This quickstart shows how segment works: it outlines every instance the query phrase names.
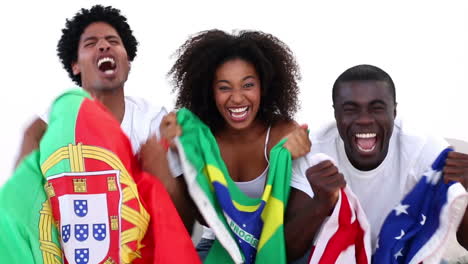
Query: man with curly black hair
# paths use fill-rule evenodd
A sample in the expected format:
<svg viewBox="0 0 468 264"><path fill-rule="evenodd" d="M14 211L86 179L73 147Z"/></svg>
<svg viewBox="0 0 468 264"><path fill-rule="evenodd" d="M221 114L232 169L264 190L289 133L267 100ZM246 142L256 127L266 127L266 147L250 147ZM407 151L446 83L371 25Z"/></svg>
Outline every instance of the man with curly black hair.
<svg viewBox="0 0 468 264"><path fill-rule="evenodd" d="M72 80L95 98L105 105L112 114L121 124L122 129L130 139L134 153L138 152L141 145L147 141L154 134L159 137L159 125L163 116L168 113L164 108L153 105L140 98L124 97L124 86L130 70L131 63L136 56L138 43L127 21L126 17L122 15L118 9L96 5L88 9L82 9L72 18L67 20L57 47L57 53L65 69ZM47 127L48 117L48 111L38 119L26 130L18 162L26 155L38 147L39 142ZM167 173L167 168L177 175L182 172L177 160L172 159L169 168L162 166L164 170L158 173ZM167 164L163 159L160 164Z"/></svg>
<svg viewBox="0 0 468 264"><path fill-rule="evenodd" d="M74 225L72 220L71 233L83 226L87 229L78 231L70 236L76 238L73 242L59 235L59 239L65 259L86 262L92 261L91 254L98 255L102 253L102 261L114 263L111 257L105 258L109 243L114 244L121 262L154 263L158 262L179 263L198 263L196 253L192 243L169 200L158 199L156 193L164 195L158 187L158 181L150 176L145 180L133 179L121 186L120 177L107 177L107 190L112 191L122 188L122 193L116 195L121 198L112 200L107 194L102 194L107 201L95 208L93 213L87 209L88 204L98 205L96 195L91 195L86 187L80 191L68 191L59 186L55 186L55 191L64 190L65 194L60 199L71 194L75 197L69 199L85 199L84 204L79 206L85 215L79 215L75 209L66 210L61 208L54 212L54 221L63 220L64 215L76 214L71 217L79 217L80 225ZM99 101L120 124L122 130L129 140L134 154L138 153L145 142L159 138L159 128L161 120L168 113L164 108L152 105L142 99L128 97L124 95L124 88L130 69L130 64L136 56L138 43L126 19L118 9L97 5L87 9L82 9L67 21L57 47L58 56L72 80L93 97L95 101ZM49 119L49 113L45 113L26 130L20 159L37 148L46 129ZM152 154L156 154L154 174L181 174L181 169L177 160L172 158L168 163L167 154L162 144L156 144L152 149ZM108 239L98 251L87 248L95 242L88 240L87 227L84 223L90 221L100 221L107 218L109 222L100 224L102 230L97 234L98 225L94 224L94 239L100 241ZM179 250L184 250L184 255L173 254L164 248L165 236L159 234L172 234L178 234L177 241L181 245L172 245ZM138 189L125 194L124 186L133 186L138 184ZM126 209L112 215L108 215L110 207ZM135 172L134 177L140 173L140 169L132 166L124 169ZM163 218L158 216L162 213L167 215L167 221L171 223L170 227L163 223ZM110 229L117 230L122 234L116 236L110 235ZM80 249L74 249L76 241L83 242ZM78 198L74 196L77 192L87 192ZM87 185L97 190L94 182ZM125 140L114 144L128 144ZM153 243L156 236L161 242ZM71 203L78 207L76 200ZM168 254L158 254L161 250ZM139 206L142 213L136 210ZM84 120L90 120L88 115ZM92 122L85 123L87 127ZM128 162L125 166L134 163ZM59 228L62 234L64 229ZM87 219L82 218L87 215Z"/></svg>
<svg viewBox="0 0 468 264"><path fill-rule="evenodd" d="M259 198L264 191L269 165L269 152L283 137L289 137L284 147L290 150L293 158L303 155L309 151L310 147L305 128L297 125L293 118L298 106L298 81L300 77L299 69L294 57L287 45L272 35L257 31L241 31L232 35L219 30L203 31L188 39L178 50L178 58L169 73L174 82L177 93L176 107L189 109L209 126L216 140L230 176L240 191L252 198ZM171 191L175 201L185 201L185 208L179 204L179 210L183 210L185 217L191 217L187 214L195 208L186 190L182 177L162 179ZM162 135L176 136L181 134L181 129L177 127L176 114L169 114L162 122ZM214 242L215 236L209 228L205 227L201 242L196 246L200 256L204 258ZM252 248L249 254L246 259L255 258L256 248ZM151 160L146 160L147 170L151 171Z"/></svg>
<svg viewBox="0 0 468 264"><path fill-rule="evenodd" d="M97 5L88 10L84 8L71 19L66 21L66 26L62 31L62 35L57 46L57 53L64 67L68 72L70 77L74 82L88 91L103 89L122 89L127 78L128 72L129 62L133 61L136 56L138 43L131 30L126 18L120 14L120 11L109 6L107 7ZM113 58L111 57L103 63L99 61L95 61L95 71L104 73L109 70L105 79L115 83L109 83L87 84L83 84L80 69L78 68L84 54L79 54L95 48L99 49L98 56L104 55L108 52L115 56L119 55L123 58ZM111 70L119 74L113 76ZM108 41L100 41L100 37ZM99 26L96 30L92 28ZM118 59L121 61L114 61L114 59ZM92 33L93 30L99 33ZM107 88L100 86L110 86ZM102 45L98 47L95 45Z"/></svg>

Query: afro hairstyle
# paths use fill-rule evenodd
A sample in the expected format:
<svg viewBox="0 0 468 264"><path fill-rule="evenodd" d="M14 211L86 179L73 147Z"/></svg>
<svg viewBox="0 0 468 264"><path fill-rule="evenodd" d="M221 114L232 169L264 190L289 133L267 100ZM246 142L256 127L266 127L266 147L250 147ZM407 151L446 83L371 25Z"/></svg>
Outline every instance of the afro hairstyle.
<svg viewBox="0 0 468 264"><path fill-rule="evenodd" d="M185 107L195 114L215 132L226 123L216 107L213 88L213 82L217 68L229 60L241 59L253 65L259 76L261 87L261 100L257 118L270 125L279 120L291 120L298 109L298 96L299 90L297 82L301 78L298 66L292 52L285 43L272 35L257 31L240 31L236 34L230 34L215 29L201 32L189 38L176 52L177 59L168 74L174 85L174 89L177 93L176 108Z"/></svg>
<svg viewBox="0 0 468 264"><path fill-rule="evenodd" d="M73 75L72 64L78 60L78 49L80 38L85 29L91 24L97 22L104 22L112 26L117 32L122 40L128 56L129 61L133 61L136 56L138 42L134 36L130 26L128 25L126 17L120 14L120 10L114 8L110 6L105 7L101 5L96 5L87 10L83 8L72 18L66 20L66 24L64 29L62 29L62 35L57 46L57 53L59 58L70 77L75 83L81 86L81 74Z"/></svg>

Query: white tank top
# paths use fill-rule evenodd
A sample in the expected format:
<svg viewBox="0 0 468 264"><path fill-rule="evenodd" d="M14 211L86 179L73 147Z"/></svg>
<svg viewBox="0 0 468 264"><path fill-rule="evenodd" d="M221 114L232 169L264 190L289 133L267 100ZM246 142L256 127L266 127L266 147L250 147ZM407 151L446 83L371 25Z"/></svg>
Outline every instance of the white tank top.
<svg viewBox="0 0 468 264"><path fill-rule="evenodd" d="M263 193L264 188L268 171L269 167L269 161L267 153L267 149L271 127L268 127L267 133L264 146L264 152L265 160L267 161L267 165L265 169L260 176L250 181L242 182L234 182L237 186L243 193L252 198L260 198Z"/></svg>
<svg viewBox="0 0 468 264"><path fill-rule="evenodd" d="M236 185L243 193L252 198L260 198L263 193L267 175L269 167L269 161L267 153L271 126L268 126L267 133L264 146L264 152L265 160L267 161L267 165L265 169L259 176L254 179L250 181L242 182L234 182ZM214 232L209 228L203 225L203 231L202 238L214 240L215 236Z"/></svg>

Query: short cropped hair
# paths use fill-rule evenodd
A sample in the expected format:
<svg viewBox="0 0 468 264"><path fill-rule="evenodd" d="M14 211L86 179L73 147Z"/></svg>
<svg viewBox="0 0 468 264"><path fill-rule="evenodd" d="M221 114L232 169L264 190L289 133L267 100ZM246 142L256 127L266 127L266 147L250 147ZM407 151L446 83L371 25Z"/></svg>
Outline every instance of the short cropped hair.
<svg viewBox="0 0 468 264"><path fill-rule="evenodd" d="M390 90L392 97L393 95L394 102L396 102L396 96L395 87L394 83L392 79L386 72L381 69L377 67L372 65L362 64L363 65L358 65L350 68L343 72L336 80L333 86L332 95L333 103L335 103L336 96L337 90L340 84L345 82L358 81L380 81L385 82Z"/></svg>

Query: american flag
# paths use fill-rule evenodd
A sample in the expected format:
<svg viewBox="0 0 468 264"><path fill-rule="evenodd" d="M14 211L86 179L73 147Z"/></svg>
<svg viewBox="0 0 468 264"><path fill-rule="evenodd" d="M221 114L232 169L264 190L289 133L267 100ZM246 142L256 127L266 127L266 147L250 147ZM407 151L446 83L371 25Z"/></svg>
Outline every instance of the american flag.
<svg viewBox="0 0 468 264"><path fill-rule="evenodd" d="M442 172L448 152L452 149L445 149L438 157L431 167L415 186L395 208L388 215L381 229L375 252L372 258L372 263L384 264L397 263L440 263L448 241L449 233L456 231L465 212L468 201L468 194L462 184L452 182L447 184L443 182ZM371 263L371 258L369 225L358 201L350 189L347 187L341 191L339 200L331 216L324 224L311 251L309 264L322 263ZM310 163L317 163L326 158L322 153L320 159Z"/></svg>
<svg viewBox="0 0 468 264"><path fill-rule="evenodd" d="M332 214L324 224L321 229L311 253L309 263L313 264L317 263L324 264L340 263L347 264L353 263L362 264L370 263L371 250L370 235L370 227L363 211L356 197L348 186L341 190L339 199Z"/></svg>
<svg viewBox="0 0 468 264"><path fill-rule="evenodd" d="M449 232L456 232L460 222L465 212L468 201L468 194L463 186L459 183L452 182L445 184L442 176L442 172L447 156L451 149L444 149L433 164L431 169L427 171L418 183L390 213L387 217L380 232L373 260L374 263L439 263L445 250Z"/></svg>

